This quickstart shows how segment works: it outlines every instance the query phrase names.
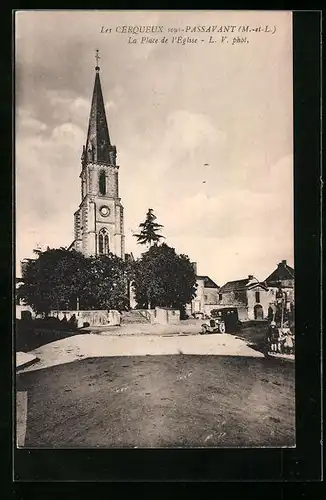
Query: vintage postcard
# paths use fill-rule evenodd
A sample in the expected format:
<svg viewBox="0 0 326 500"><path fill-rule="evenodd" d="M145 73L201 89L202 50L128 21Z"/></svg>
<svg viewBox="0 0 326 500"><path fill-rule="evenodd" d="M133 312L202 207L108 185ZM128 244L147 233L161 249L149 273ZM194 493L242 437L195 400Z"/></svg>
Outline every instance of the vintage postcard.
<svg viewBox="0 0 326 500"><path fill-rule="evenodd" d="M295 282L293 212L293 126L292 13L283 11L47 11L17 11L15 17L15 161L16 191L16 407L15 438L18 449L211 448L295 448Z"/></svg>

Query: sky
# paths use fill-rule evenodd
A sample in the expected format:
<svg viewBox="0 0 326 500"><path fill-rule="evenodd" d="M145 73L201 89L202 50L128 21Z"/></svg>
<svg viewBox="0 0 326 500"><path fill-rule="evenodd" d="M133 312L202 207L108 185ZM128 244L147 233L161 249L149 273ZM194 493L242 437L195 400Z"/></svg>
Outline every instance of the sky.
<svg viewBox="0 0 326 500"><path fill-rule="evenodd" d="M86 136L95 75L95 50L100 49L100 75L111 139L117 148L120 181L119 188L125 215L126 250L138 258L144 250L133 236L149 207L153 209L164 229L165 242L197 263L198 274L209 275L219 286L230 280L245 278L251 273L262 281L274 270L278 262L285 259L293 266L293 144L292 81L292 21L290 12L262 11L23 11L16 13L15 93L16 103L16 273L20 275L19 260L33 256L33 248L69 246L73 240L73 215L80 202L80 159ZM122 33L124 25L136 31L139 26L161 26L161 33L134 34ZM172 43L172 36L196 38L198 42ZM215 32L192 32L196 26L215 27ZM140 43L142 36L160 39L158 43ZM242 43L231 43L236 36L247 39ZM241 26L248 26L254 31L241 33ZM223 33L217 30L225 26L235 26ZM188 30L171 33L170 28ZM138 42L128 44L129 36ZM216 43L208 43L211 35ZM267 24L270 32L262 31ZM164 35L169 42L161 42Z"/></svg>

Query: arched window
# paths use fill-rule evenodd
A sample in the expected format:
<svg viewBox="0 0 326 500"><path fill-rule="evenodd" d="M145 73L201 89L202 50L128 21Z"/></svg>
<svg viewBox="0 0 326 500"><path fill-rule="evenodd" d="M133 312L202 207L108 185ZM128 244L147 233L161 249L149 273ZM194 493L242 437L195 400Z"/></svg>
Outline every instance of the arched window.
<svg viewBox="0 0 326 500"><path fill-rule="evenodd" d="M101 229L100 233L99 231L98 242L98 246L99 254L101 255L110 253L109 252L109 235L108 235L106 230L105 229Z"/></svg>
<svg viewBox="0 0 326 500"><path fill-rule="evenodd" d="M104 249L103 234L100 233L99 236L98 240L99 248L99 254L103 254L104 253Z"/></svg>
<svg viewBox="0 0 326 500"><path fill-rule="evenodd" d="M107 234L106 234L104 238L104 253L107 254L109 253L109 238Z"/></svg>
<svg viewBox="0 0 326 500"><path fill-rule="evenodd" d="M105 171L101 170L99 176L99 190L101 195L105 195L106 193L106 176Z"/></svg>

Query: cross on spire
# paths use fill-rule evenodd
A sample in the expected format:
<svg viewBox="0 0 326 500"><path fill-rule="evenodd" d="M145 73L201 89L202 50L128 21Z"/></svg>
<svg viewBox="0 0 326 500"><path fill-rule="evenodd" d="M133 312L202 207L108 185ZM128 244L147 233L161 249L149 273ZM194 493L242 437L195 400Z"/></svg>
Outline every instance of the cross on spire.
<svg viewBox="0 0 326 500"><path fill-rule="evenodd" d="M95 68L97 72L100 70L98 60L99 62L100 57L99 55L99 51L100 50L96 49L96 53L95 57L96 61L96 66Z"/></svg>
<svg viewBox="0 0 326 500"><path fill-rule="evenodd" d="M85 152L90 161L100 162L111 165L114 160L115 162L115 150L113 145L111 145L107 121L103 96L101 87L100 76L100 69L97 65L95 69L96 70L95 77L93 94L91 106ZM95 51L96 65L100 57L98 53L98 48Z"/></svg>

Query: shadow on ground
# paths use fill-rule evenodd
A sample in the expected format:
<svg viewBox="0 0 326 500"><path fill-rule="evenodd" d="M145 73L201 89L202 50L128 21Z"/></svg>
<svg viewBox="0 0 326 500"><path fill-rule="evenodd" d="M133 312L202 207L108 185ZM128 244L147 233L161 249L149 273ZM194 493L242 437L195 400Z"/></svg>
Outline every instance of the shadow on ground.
<svg viewBox="0 0 326 500"><path fill-rule="evenodd" d="M268 351L267 339L268 323L265 321L249 321L241 324L241 328L235 336L240 339L245 340L248 346L254 350L262 353L267 355Z"/></svg>
<svg viewBox="0 0 326 500"><path fill-rule="evenodd" d="M81 331L74 328L69 327L69 325L60 325L59 321L60 328L57 323L54 328L47 325L44 327L41 322L16 320L15 329L15 345L16 351L28 352L55 341L76 335L80 335Z"/></svg>

